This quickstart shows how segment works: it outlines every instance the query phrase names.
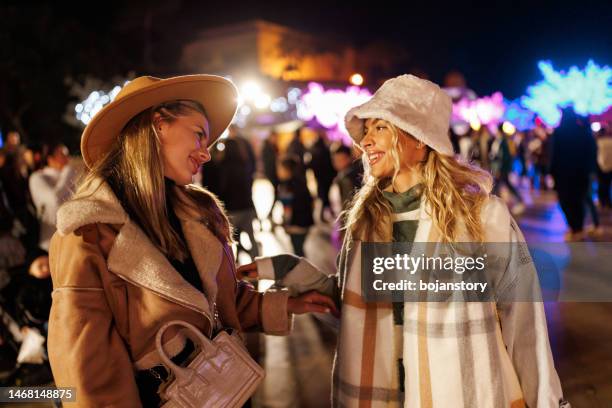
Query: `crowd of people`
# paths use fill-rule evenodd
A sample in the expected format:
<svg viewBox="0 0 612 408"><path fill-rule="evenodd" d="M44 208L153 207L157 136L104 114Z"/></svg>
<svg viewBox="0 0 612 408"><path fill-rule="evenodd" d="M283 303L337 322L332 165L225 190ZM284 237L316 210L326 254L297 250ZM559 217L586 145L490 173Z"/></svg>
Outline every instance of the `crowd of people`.
<svg viewBox="0 0 612 408"><path fill-rule="evenodd" d="M222 142L223 148L212 148L211 161L203 165L201 182L207 189L216 194L224 204L234 227L235 239L239 248L254 258L260 253L253 229L253 221L257 216L252 196L244 193L252 190L257 171L272 184L274 197L272 203L281 202L283 210L281 225L289 236L295 255L304 256L304 243L309 230L316 222L330 223L340 215L339 210L332 209L330 198L330 191L333 185L337 185L341 208L346 208L352 197L355 190L361 185L362 165L354 149L341 143L330 144L324 131L319 130L314 141L305 144L303 140L303 128L297 128L283 153L279 147L279 134L272 131L263 142L259 155L259 167L253 147L244 136L240 135L237 127L232 125L227 138ZM312 192L307 180L307 171L311 171L316 182L316 193ZM248 249L244 247L239 238L241 232L246 232L251 243ZM272 217L273 205L265 217L273 227L280 223ZM315 200L319 200L320 204L315 215Z"/></svg>
<svg viewBox="0 0 612 408"><path fill-rule="evenodd" d="M55 230L55 218L58 207L73 193L79 172L65 145L58 143L27 147L21 143L19 132L7 132L0 154L0 359L0 384L42 384L52 380L44 349L52 289L48 259L49 241ZM330 143L323 129L315 129L316 136L305 143L302 128L297 129L288 144L281 150L281 135L273 130L265 139L258 152L237 126L232 125L221 149L211 148L211 161L202 166L201 183L221 200L233 225L237 249L254 258L262 252L252 223L257 217L251 192L255 178L263 177L271 183L274 192L273 203L279 202L283 209L282 223L272 217L272 208L266 217L273 227L282 227L289 237L294 255L305 256L304 245L310 229L316 223L334 224L341 231L345 220L342 216L362 182L364 171L359 149L338 142ZM603 234L598 213L611 210L610 189L612 174L612 128L604 126L594 134L586 122L568 110L564 112L562 123L553 133L541 125L530 131L507 134L503 129L484 126L461 135L450 132L455 153L491 172L495 180L494 193L500 195L502 187L508 191L512 212L517 216L525 210L525 189L555 190L569 227L566 239L572 241ZM330 200L331 187L336 185L340 206L334 207ZM245 246L239 237L243 231L249 237L250 245ZM584 228L589 215L593 226ZM594 199L594 184L597 191L597 206ZM309 181L316 180L316 189ZM314 177L306 177L310 170Z"/></svg>
<svg viewBox="0 0 612 408"><path fill-rule="evenodd" d="M593 132L587 120L576 115L572 109L565 109L559 126L553 131L541 123L531 130L507 134L501 127L491 128L484 126L460 136L453 133L451 138L457 152L467 160L475 162L482 168L491 172L495 180L494 194L500 195L501 188L506 188L513 203L511 209L515 216L525 211L525 200L518 188L525 185L534 190L554 190L569 228L564 238L568 241L582 240L588 236L600 237L604 232L600 222L600 212L610 210L610 178L612 167L612 132L609 126L603 126L597 132ZM598 205L595 204L595 188ZM589 216L592 222L586 226Z"/></svg>
<svg viewBox="0 0 612 408"><path fill-rule="evenodd" d="M22 144L20 134L14 130L6 134L3 147L0 151L0 354L0 383L10 385L32 385L48 383L52 380L44 345L51 302L52 283L50 276L48 254L50 240L55 231L57 208L71 196L77 178L78 168L72 164L67 147L59 142L40 146L26 146Z"/></svg>

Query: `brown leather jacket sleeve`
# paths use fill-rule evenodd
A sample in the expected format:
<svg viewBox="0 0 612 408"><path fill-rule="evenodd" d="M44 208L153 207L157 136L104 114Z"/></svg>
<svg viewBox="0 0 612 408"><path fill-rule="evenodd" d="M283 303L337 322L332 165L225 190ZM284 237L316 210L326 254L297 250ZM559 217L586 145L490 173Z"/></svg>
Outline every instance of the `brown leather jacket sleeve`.
<svg viewBox="0 0 612 408"><path fill-rule="evenodd" d="M267 334L278 335L286 335L290 333L292 322L292 318L287 311L287 300L289 296L289 291L269 290L264 293L258 293L252 285L243 281L239 281L237 285L236 302L237 312L240 319L243 330L248 331L254 329L259 329Z"/></svg>
<svg viewBox="0 0 612 408"><path fill-rule="evenodd" d="M106 271L106 261L98 247L84 238L81 230L64 237L55 234L50 249L50 265L54 287L52 305L49 322L48 351L53 374L58 387L76 387L76 403L72 406L89 407L140 407L141 403L134 378L133 369L126 346L114 327L112 314L107 302L100 275Z"/></svg>
<svg viewBox="0 0 612 408"><path fill-rule="evenodd" d="M217 297L217 304L222 322L227 326L239 328L243 331L254 331L259 330L268 334L281 335L289 334L292 324L292 317L287 310L287 300L290 294L286 291L269 290L264 293L260 293L249 283L237 280L232 255L228 253L226 248L226 255L223 259L217 278L219 287L226 289L220 291Z"/></svg>

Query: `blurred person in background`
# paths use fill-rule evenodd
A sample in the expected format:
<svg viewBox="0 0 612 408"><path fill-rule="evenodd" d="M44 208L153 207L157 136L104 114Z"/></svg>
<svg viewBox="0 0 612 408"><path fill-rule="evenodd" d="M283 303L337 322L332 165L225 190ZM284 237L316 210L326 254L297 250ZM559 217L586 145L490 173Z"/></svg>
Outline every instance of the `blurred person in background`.
<svg viewBox="0 0 612 408"><path fill-rule="evenodd" d="M292 155L283 157L278 163L277 170L279 181L277 196L283 205L283 226L286 232L290 237L294 254L301 257L304 257L304 244L310 227L314 225L313 214L313 201L307 186L305 172L298 158Z"/></svg>
<svg viewBox="0 0 612 408"><path fill-rule="evenodd" d="M510 174L512 171L514 159L513 144L509 141L509 137L503 132L500 125L498 132L494 135L494 139L491 145L490 155L491 159L490 161L491 171L495 180L493 194L499 195L500 188L503 184L517 201L511 210L514 215L519 215L525 211L525 207L523 199L518 191L509 179Z"/></svg>
<svg viewBox="0 0 612 408"><path fill-rule="evenodd" d="M10 282L11 278L9 271L16 267L21 265L25 262L26 250L23 244L15 235L15 226L16 220L15 215L7 197L5 188L2 180L0 178L0 290L6 286ZM4 151L0 149L0 170L4 164L6 155Z"/></svg>
<svg viewBox="0 0 612 408"><path fill-rule="evenodd" d="M48 323L52 300L52 281L50 276L49 261L46 252L40 250L30 254L26 273L22 274L15 279L15 316L23 336L20 352L21 361L18 357L18 368L13 377L13 382L18 385L42 385L51 382L53 378L48 360L46 342L48 331ZM35 347L30 343L38 341Z"/></svg>
<svg viewBox="0 0 612 408"><path fill-rule="evenodd" d="M529 185L530 182L529 177L530 163L530 159L529 152L527 147L528 143L528 136L526 132L517 132L513 137L513 142L515 146L516 152L516 158L519 161L521 169L519 175L519 187L522 183L526 183Z"/></svg>
<svg viewBox="0 0 612 408"><path fill-rule="evenodd" d="M612 210L610 186L612 181L612 128L608 126L598 132L597 139L597 161L598 167L597 171L598 181L598 197L600 208L604 211Z"/></svg>
<svg viewBox="0 0 612 408"><path fill-rule="evenodd" d="M259 254L258 244L255 239L253 228L253 220L257 217L252 197L252 190L255 168L255 159L249 142L238 137L230 137L224 140L225 147L221 153L221 157L218 163L218 197L223 202L231 223L234 228L234 238L239 250L247 252L253 258ZM241 243L240 236L243 231L247 234L252 246L247 250Z"/></svg>
<svg viewBox="0 0 612 408"><path fill-rule="evenodd" d="M21 143L19 132L12 131L7 134L7 140L5 145L2 149L4 153L4 164L0 169L0 180L2 183L7 200L17 222L15 226L17 233L27 250L32 250L38 246L39 238L39 228L36 216L36 210L32 202L28 184L29 170L28 164L26 160L27 150Z"/></svg>
<svg viewBox="0 0 612 408"><path fill-rule="evenodd" d="M460 154L461 153L461 149L460 142L461 136L454 131L456 130L452 127L450 127L449 131L449 135L452 145L453 145L453 149L456 154Z"/></svg>
<svg viewBox="0 0 612 408"><path fill-rule="evenodd" d="M14 130L9 130L7 133L6 140L4 144L3 149L8 154L12 154L18 151L23 149L21 142L21 136L18 131Z"/></svg>
<svg viewBox="0 0 612 408"><path fill-rule="evenodd" d="M228 129L228 136L226 140L233 140L237 142L237 145L240 150L241 156L246 167L246 172L253 177L256 169L256 160L254 152L251 144L247 138L240 134L240 130L238 126L234 125L230 125Z"/></svg>
<svg viewBox="0 0 612 408"><path fill-rule="evenodd" d="M68 148L60 143L45 146L43 150L44 154L45 167L35 172L30 176L29 183L29 187L32 200L35 206L40 226L39 248L48 251L49 247L49 242L56 229L56 214L61 204L68 200L73 191L76 181L78 175L74 167L70 164L70 160Z"/></svg>
<svg viewBox="0 0 612 408"><path fill-rule="evenodd" d="M332 148L332 161L337 174L333 182L338 186L343 211L347 209L349 204L353 198L356 191L361 185L363 174L363 168L362 161L353 158L352 149L345 145L340 143Z"/></svg>
<svg viewBox="0 0 612 408"><path fill-rule="evenodd" d="M265 176L271 183L275 188L278 183L278 177L276 169L276 165L278 158L279 153L278 144L278 134L274 130L264 141L262 146L261 153L262 160L263 164L263 171Z"/></svg>
<svg viewBox="0 0 612 408"><path fill-rule="evenodd" d="M592 181L595 177L595 175L591 175L588 190L585 199L586 212L590 215L592 224L585 227L584 232L589 236L596 237L600 237L603 233L603 228L600 223L599 211L594 201L593 196Z"/></svg>
<svg viewBox="0 0 612 408"><path fill-rule="evenodd" d="M220 164L223 157L222 149L226 148L223 139L210 149L210 153L211 159L207 162L203 164L200 170L200 179L202 186L212 193L218 196L221 190L220 177Z"/></svg>
<svg viewBox="0 0 612 408"><path fill-rule="evenodd" d="M490 168L489 158L490 154L490 147L492 142L491 138L491 134L487 126L481 125L477 130L471 129L472 147L470 156L470 160L474 161L478 166L485 170L489 170Z"/></svg>
<svg viewBox="0 0 612 408"><path fill-rule="evenodd" d="M292 139L287 147L285 154L287 155L296 157L299 161L301 166L304 167L304 157L306 152L306 148L302 140L302 131L304 128L304 126L297 128L294 132Z"/></svg>
<svg viewBox="0 0 612 408"><path fill-rule="evenodd" d="M567 241L584 240L584 228L585 210L591 175L595 170L597 150L596 144L589 126L585 126L585 121L577 116L572 108L565 108L562 113L562 118L559 126L555 131L552 138L551 165L551 173L553 177L560 205L571 230L564 236Z"/></svg>
<svg viewBox="0 0 612 408"><path fill-rule="evenodd" d="M316 217L322 222L327 222L325 215L327 213L331 215L329 193L333 180L336 175L336 171L333 166L329 147L326 142L326 135L322 128L317 131L316 141L309 147L308 152L309 161L306 166L313 171L317 184L317 196L321 203L320 213Z"/></svg>
<svg viewBox="0 0 612 408"><path fill-rule="evenodd" d="M268 137L264 140L261 152L261 156L264 176L270 181L274 189L274 196L270 212L266 216L272 223L274 225L272 217L272 213L276 199L276 192L278 187L279 181L277 173L277 162L279 153L278 144L278 134L276 131L272 131Z"/></svg>
<svg viewBox="0 0 612 408"><path fill-rule="evenodd" d="M42 250L36 253L32 254L28 262L28 269L24 281L19 284L19 288L16 295L16 299L18 310L17 316L22 326L32 327L37 329L46 336L48 319L51 307L51 303L52 283L50 274L48 254Z"/></svg>
<svg viewBox="0 0 612 408"><path fill-rule="evenodd" d="M534 179L532 182L532 186L536 186L541 190L549 190L547 177L548 179L550 168L551 138L543 127L539 126L532 130L533 136L528 145L529 150L534 162Z"/></svg>
<svg viewBox="0 0 612 408"><path fill-rule="evenodd" d="M30 176L34 172L43 168L46 166L45 159L45 149L49 147L47 145L33 144L28 147L28 149L31 153L31 163L29 164L30 172Z"/></svg>

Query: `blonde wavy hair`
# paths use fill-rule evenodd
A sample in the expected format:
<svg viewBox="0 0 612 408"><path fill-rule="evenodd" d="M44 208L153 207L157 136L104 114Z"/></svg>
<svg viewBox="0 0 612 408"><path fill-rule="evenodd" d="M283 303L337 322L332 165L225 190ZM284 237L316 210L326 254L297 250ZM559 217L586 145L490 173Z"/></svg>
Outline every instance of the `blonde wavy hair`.
<svg viewBox="0 0 612 408"><path fill-rule="evenodd" d="M162 121L173 122L179 117L195 112L199 112L206 116L204 108L198 102L187 100L179 100L164 103L148 109L133 117L124 128L110 150L85 175L76 192L75 199L89 194L92 184L102 179L107 182L132 220L136 222L159 250L166 255L182 261L187 257L188 248L168 221L167 205L175 205L179 200L185 205L190 206L202 214L201 219L221 242L231 243L231 226L220 202L212 193L195 185L178 186L190 200L182 200L174 189L166 193L160 141L153 122L154 114L159 113ZM167 203L167 196L171 202Z"/></svg>
<svg viewBox="0 0 612 408"><path fill-rule="evenodd" d="M469 237L476 242L484 242L484 233L480 216L481 210L491 191L493 183L491 175L487 172L455 157L441 154L428 148L425 160L417 165L420 182L423 182L423 197L429 205L430 216L441 237L443 242L455 242L462 232L460 227L464 227ZM351 239L373 242L392 242L392 207L382 194L383 190L394 184L401 167L401 147L405 138L412 137L389 122L388 124L392 132L392 147L390 151L394 166L394 173L391 177L377 178L371 174L366 155L362 156L364 167L364 183L353 199L351 204L343 216L346 221L345 227Z"/></svg>

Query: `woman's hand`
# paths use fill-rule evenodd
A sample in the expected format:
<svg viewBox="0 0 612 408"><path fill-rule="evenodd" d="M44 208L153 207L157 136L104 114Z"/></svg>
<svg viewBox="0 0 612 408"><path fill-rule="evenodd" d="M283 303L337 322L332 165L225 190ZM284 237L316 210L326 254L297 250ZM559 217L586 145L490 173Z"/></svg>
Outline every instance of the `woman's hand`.
<svg viewBox="0 0 612 408"><path fill-rule="evenodd" d="M254 262L238 267L237 272L236 270L237 278L240 280L247 278L252 279L257 279L258 277L257 265L256 262Z"/></svg>
<svg viewBox="0 0 612 408"><path fill-rule="evenodd" d="M49 258L45 255L36 258L30 265L29 270L29 274L39 279L44 279L50 276Z"/></svg>
<svg viewBox="0 0 612 408"><path fill-rule="evenodd" d="M296 297L289 297L288 300L287 309L289 313L298 314L302 314L310 312L321 313L330 313L334 316L339 318L340 316L339 312L333 300L327 296L315 291L311 291L302 294Z"/></svg>

